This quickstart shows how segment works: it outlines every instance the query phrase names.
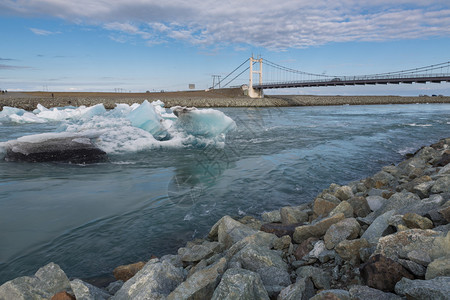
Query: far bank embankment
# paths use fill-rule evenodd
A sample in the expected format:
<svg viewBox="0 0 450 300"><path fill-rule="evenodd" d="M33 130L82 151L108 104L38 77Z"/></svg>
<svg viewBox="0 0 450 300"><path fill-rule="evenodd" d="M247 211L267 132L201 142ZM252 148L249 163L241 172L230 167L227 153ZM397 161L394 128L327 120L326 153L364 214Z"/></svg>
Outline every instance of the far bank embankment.
<svg viewBox="0 0 450 300"><path fill-rule="evenodd" d="M116 103L124 103L128 104L141 103L145 100L153 101L160 100L166 104L166 107L178 106L212 107L276 107L299 106L351 105L399 104L424 103L450 103L450 97L443 96L431 97L426 96L418 97L384 96L325 96L303 95L267 95L262 99L252 99L244 95L241 89L238 88L234 89L228 89L205 91L192 91L176 92L154 93L80 93L74 92L70 93L60 92L20 92L22 93L11 92L0 95L0 110L4 106L8 106L32 110L39 104L49 107L60 107L69 105L78 106L84 105L89 106L101 103L108 109L114 108Z"/></svg>

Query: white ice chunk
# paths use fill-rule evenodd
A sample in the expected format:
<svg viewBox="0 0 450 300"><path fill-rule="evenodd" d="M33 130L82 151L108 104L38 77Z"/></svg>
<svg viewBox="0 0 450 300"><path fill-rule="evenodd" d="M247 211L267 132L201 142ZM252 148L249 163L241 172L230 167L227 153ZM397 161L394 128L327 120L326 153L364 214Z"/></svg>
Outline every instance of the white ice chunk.
<svg viewBox="0 0 450 300"><path fill-rule="evenodd" d="M40 118L34 114L29 112L25 112L24 114L20 116L15 114L9 116L9 117L12 122L21 123L44 123L48 122L44 119Z"/></svg>
<svg viewBox="0 0 450 300"><path fill-rule="evenodd" d="M42 105L40 104L38 104L36 109L34 110L33 111L34 114L37 114L43 111L47 111L50 109L48 109Z"/></svg>
<svg viewBox="0 0 450 300"><path fill-rule="evenodd" d="M0 110L0 118L10 117L8 116L13 115L15 115L14 114L19 116L23 115L26 111L22 109L6 106L4 106L2 110L1 112Z"/></svg>

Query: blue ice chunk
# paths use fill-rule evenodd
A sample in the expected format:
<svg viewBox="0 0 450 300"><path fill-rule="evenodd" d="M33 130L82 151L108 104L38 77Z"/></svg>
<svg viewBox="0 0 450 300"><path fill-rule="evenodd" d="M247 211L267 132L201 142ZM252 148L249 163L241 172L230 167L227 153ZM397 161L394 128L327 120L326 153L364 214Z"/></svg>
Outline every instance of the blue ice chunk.
<svg viewBox="0 0 450 300"><path fill-rule="evenodd" d="M82 112L82 116L80 116L84 119L89 119L97 115L101 115L107 112L103 104L98 104L87 108L86 110Z"/></svg>
<svg viewBox="0 0 450 300"><path fill-rule="evenodd" d="M152 134L156 138L162 138L166 136L166 132L162 125L162 119L155 110L154 106L150 104L146 99L141 105L134 110L128 114L127 119L130 120L132 125L136 127L140 128Z"/></svg>
<svg viewBox="0 0 450 300"><path fill-rule="evenodd" d="M26 111L22 109L6 106L4 106L2 110L1 112L0 110L0 118L5 118L11 115L15 115L22 116Z"/></svg>
<svg viewBox="0 0 450 300"><path fill-rule="evenodd" d="M178 118L175 124L179 128L194 136L200 136L210 138L218 137L227 133L227 132L236 128L236 123L222 112L214 109L203 109L199 110L195 108L173 107L172 110Z"/></svg>

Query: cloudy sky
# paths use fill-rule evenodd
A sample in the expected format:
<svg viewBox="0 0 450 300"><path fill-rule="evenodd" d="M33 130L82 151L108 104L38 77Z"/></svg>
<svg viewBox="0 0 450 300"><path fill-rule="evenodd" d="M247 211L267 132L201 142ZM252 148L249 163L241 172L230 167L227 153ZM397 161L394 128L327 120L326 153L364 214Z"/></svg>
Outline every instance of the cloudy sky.
<svg viewBox="0 0 450 300"><path fill-rule="evenodd" d="M0 89L19 90L78 91L130 91L134 92L187 89L190 82L202 90L212 84L212 75L226 75L253 54L282 65L307 72L331 75L360 75L395 71L450 61L450 2L446 0L277 0L189 0L79 0L75 1L57 0L0 0ZM443 84L295 89L282 91L286 93L343 94L395 94L406 95L429 94L450 94L450 83ZM231 85L247 84L248 78L243 75Z"/></svg>

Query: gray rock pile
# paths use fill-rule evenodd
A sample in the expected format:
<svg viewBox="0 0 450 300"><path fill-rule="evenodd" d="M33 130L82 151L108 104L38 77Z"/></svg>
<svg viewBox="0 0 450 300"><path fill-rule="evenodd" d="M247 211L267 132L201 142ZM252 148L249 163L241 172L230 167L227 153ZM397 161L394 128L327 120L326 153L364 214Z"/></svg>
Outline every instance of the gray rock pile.
<svg viewBox="0 0 450 300"><path fill-rule="evenodd" d="M118 280L105 289L100 289L78 279L70 281L58 265L50 264L38 270L34 276L17 278L0 286L0 299L92 299L280 299L450 299L450 138L421 149L396 166L387 166L373 176L344 186L333 184L318 195L312 203L266 212L258 219L250 216L240 219L224 216L211 229L206 238L189 242L174 255L167 255L131 265L118 267L114 273Z"/></svg>

